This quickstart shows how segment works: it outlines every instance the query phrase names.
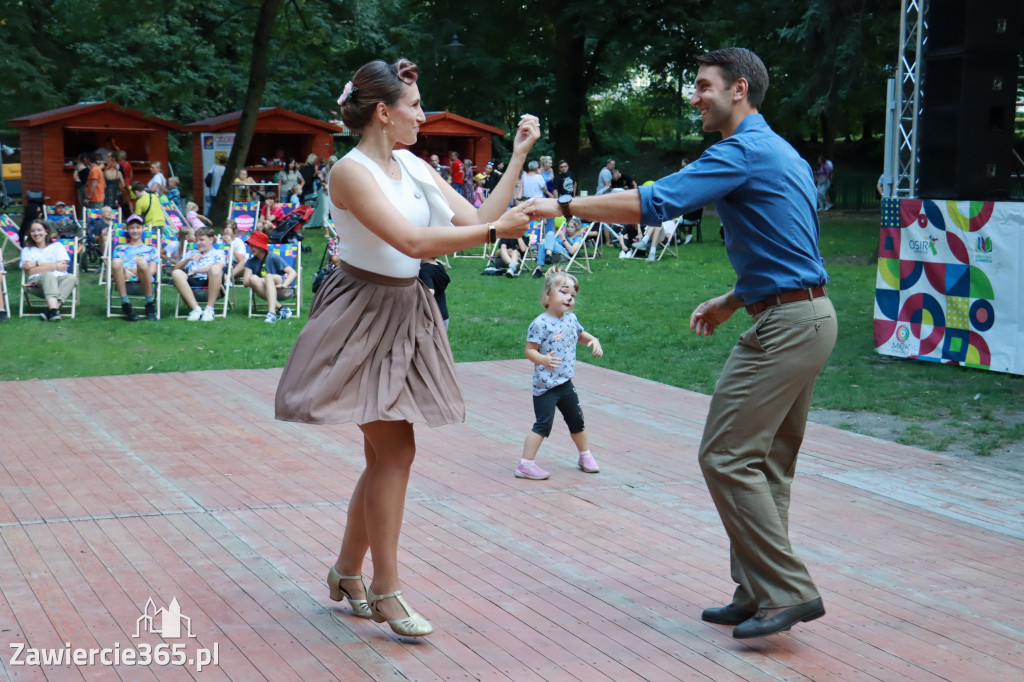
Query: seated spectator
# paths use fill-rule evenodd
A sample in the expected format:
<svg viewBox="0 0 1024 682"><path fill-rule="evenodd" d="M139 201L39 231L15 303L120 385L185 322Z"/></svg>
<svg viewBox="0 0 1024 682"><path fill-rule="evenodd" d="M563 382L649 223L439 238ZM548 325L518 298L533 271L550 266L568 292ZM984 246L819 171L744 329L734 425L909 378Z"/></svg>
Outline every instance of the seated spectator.
<svg viewBox="0 0 1024 682"><path fill-rule="evenodd" d="M232 253L232 270L230 281L243 277L246 265L250 257L245 241L237 235L236 224L234 220L228 219L219 237L220 243L230 245L230 249Z"/></svg>
<svg viewBox="0 0 1024 682"><path fill-rule="evenodd" d="M214 232L212 228L205 227L195 231L196 248L176 263L172 272L172 282L190 310L187 320L192 321L213 321L216 315L214 307L220 294L223 280L225 261L223 253L214 247ZM192 289L193 285L198 288L207 287L207 298L205 310L200 306Z"/></svg>
<svg viewBox="0 0 1024 682"><path fill-rule="evenodd" d="M260 217L275 223L275 224L284 219L283 209L277 202L276 195L268 194L260 211Z"/></svg>
<svg viewBox="0 0 1024 682"><path fill-rule="evenodd" d="M56 224L70 221L74 223L75 217L73 213L67 213L67 208L64 202L58 201L54 206L53 212L47 216L48 220Z"/></svg>
<svg viewBox="0 0 1024 682"><path fill-rule="evenodd" d="M255 295L267 301L269 309L265 319L265 323L275 323L280 319L289 319L293 312L279 302L279 298L294 295L288 289L296 277L296 271L284 261L283 257L268 252L268 236L262 232L254 232L247 241L252 256L245 265L244 285L252 290Z"/></svg>
<svg viewBox="0 0 1024 682"><path fill-rule="evenodd" d="M103 206L99 217L92 220L88 226L87 238L91 240L98 245L100 252L105 254L105 244L110 229L115 225L113 209L109 206Z"/></svg>
<svg viewBox="0 0 1024 682"><path fill-rule="evenodd" d="M528 246L522 237L517 238L503 238L498 240L498 249L488 263L483 274L504 274L512 278L519 274L521 263L528 250Z"/></svg>
<svg viewBox="0 0 1024 682"><path fill-rule="evenodd" d="M533 273L533 278L540 278L544 276L542 268L547 263L556 264L563 259L567 260L577 253L584 243L581 225L579 219L573 218L567 222L564 235L557 230L549 230L545 236L544 241L538 249L538 264Z"/></svg>
<svg viewBox="0 0 1024 682"><path fill-rule="evenodd" d="M36 220L31 225L20 255L20 267L27 276L27 282L38 286L49 310L39 316L46 321L57 321L61 319L60 309L63 304L72 294L77 284L77 278L69 271L70 259L64 245L54 241L46 225L40 220Z"/></svg>
<svg viewBox="0 0 1024 682"><path fill-rule="evenodd" d="M134 311L127 294L127 283L137 281L140 289L145 297L145 318L150 321L157 321L156 308L153 293L153 280L160 258L155 247L144 243L142 239L144 228L143 221L140 216L133 214L128 218L125 228L128 238L128 244L118 244L112 253L111 274L121 300L122 311L126 320L130 322L138 321L140 317Z"/></svg>

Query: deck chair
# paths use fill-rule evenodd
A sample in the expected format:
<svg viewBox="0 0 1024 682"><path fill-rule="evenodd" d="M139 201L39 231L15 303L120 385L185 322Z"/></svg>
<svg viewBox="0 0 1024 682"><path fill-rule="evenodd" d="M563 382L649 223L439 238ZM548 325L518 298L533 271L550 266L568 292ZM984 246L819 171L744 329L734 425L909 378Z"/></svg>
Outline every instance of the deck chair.
<svg viewBox="0 0 1024 682"><path fill-rule="evenodd" d="M6 274L1 267L0 270L0 299L3 303L3 309L9 317L11 316L10 303L6 278Z"/></svg>
<svg viewBox="0 0 1024 682"><path fill-rule="evenodd" d="M259 215L260 205L260 201L240 202L236 202L232 201L230 211L229 218L235 220L237 227L237 232L244 240L255 229Z"/></svg>
<svg viewBox="0 0 1024 682"><path fill-rule="evenodd" d="M704 208L699 209L683 215L680 219L680 225L691 230L695 240L699 243L703 241L701 226Z"/></svg>
<svg viewBox="0 0 1024 682"><path fill-rule="evenodd" d="M115 222L111 227L108 233L108 237L104 244L103 254L100 259L100 263L98 285L103 286L108 283L110 271L110 260L112 247L111 243L110 232L116 232L123 229L124 225L119 222Z"/></svg>
<svg viewBox="0 0 1024 682"><path fill-rule="evenodd" d="M107 301L106 317L123 317L120 307L120 298L113 280L112 274L106 279ZM113 252L117 245L128 244L128 237L122 225L115 225L107 239L107 255L104 261L105 265L112 264ZM126 282L126 294L134 304L144 306L144 297L138 278L129 278ZM156 313L159 320L161 308L161 281L162 259L158 258L157 268L153 276L153 286L152 290L156 306ZM148 229L143 231L142 240L145 244L152 246L160 253L161 233L159 229Z"/></svg>
<svg viewBox="0 0 1024 682"><path fill-rule="evenodd" d="M590 264L591 256L588 248L587 241L591 236L591 230L593 223L581 223L581 227L583 238L583 242L579 249L571 257L565 267L566 272L570 272L572 267L575 265L585 270L589 273L593 272ZM596 255L597 244L601 236L595 232L594 235L594 255Z"/></svg>
<svg viewBox="0 0 1024 682"><path fill-rule="evenodd" d="M29 284L26 272L21 269L21 292L19 308L19 317L30 315L46 310L47 306L45 301L42 297L42 289L36 284ZM59 239L55 241L63 245L68 254L70 259L68 272L78 277L79 273L79 241L77 237L71 239ZM80 284L80 280L72 292L70 302L70 318L75 318L77 309L78 291Z"/></svg>
<svg viewBox="0 0 1024 682"><path fill-rule="evenodd" d="M95 219L100 219L102 208L89 208L87 207L83 209L82 225L88 226L91 221ZM114 212L114 220L118 223L122 222L122 211L120 207L112 209Z"/></svg>
<svg viewBox="0 0 1024 682"><path fill-rule="evenodd" d="M527 246L527 252L524 254L522 267L526 268L526 263L530 260L537 260L538 251L543 242L542 235L543 228L546 221L541 220L531 221L526 231L523 236Z"/></svg>
<svg viewBox="0 0 1024 682"><path fill-rule="evenodd" d="M56 206L43 204L43 220L54 221L61 219L71 221L77 224L78 223L77 210L74 205L65 205L65 214L59 217L56 213Z"/></svg>
<svg viewBox="0 0 1024 682"><path fill-rule="evenodd" d="M216 317L226 317L229 306L229 288L227 284L233 264L233 255L229 244L215 243L213 248L222 252L225 258L224 276L222 280L219 300L217 306ZM198 303L204 305L208 299L208 287L191 287ZM181 307L182 298L176 289L175 319L185 319L190 311L182 312ZM182 258L189 252L187 243Z"/></svg>
<svg viewBox="0 0 1024 682"><path fill-rule="evenodd" d="M294 301L293 318L299 318L301 309L301 285L302 281L301 258L301 251L298 244L269 244L268 253L273 253L279 255L290 266L296 271L296 277L291 286L287 288L283 294L279 292L278 302L284 304ZM255 317L265 316L269 309L267 301L256 296L253 290L249 288L249 304L248 317Z"/></svg>
<svg viewBox="0 0 1024 682"><path fill-rule="evenodd" d="M167 220L167 224L173 226L178 232L190 226L180 208L173 204L167 206L163 206Z"/></svg>
<svg viewBox="0 0 1024 682"><path fill-rule="evenodd" d="M13 219L7 214L0 214L0 230L1 228L0 237L4 240L0 248L0 262L7 263L7 257L6 250L8 243L12 246L15 253L21 252L20 238L19 235L20 229Z"/></svg>
<svg viewBox="0 0 1024 682"><path fill-rule="evenodd" d="M287 218L289 214L293 212L297 207L292 205L288 203L278 203L278 205L281 209L282 215L283 218Z"/></svg>
<svg viewBox="0 0 1024 682"><path fill-rule="evenodd" d="M649 233L656 249L656 254L655 258L650 258L650 242L646 244L639 241L634 243L634 254L647 253L649 260L661 260L666 253L678 258L677 229L681 222L681 217L673 220L664 221L658 226L649 226L645 230Z"/></svg>

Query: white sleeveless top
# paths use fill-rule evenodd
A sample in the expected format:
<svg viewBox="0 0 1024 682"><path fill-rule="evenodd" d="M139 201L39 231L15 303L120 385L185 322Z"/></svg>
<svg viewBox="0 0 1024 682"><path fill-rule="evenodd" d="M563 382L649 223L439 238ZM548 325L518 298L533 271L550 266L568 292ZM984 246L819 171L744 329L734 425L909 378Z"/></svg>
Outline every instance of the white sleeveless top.
<svg viewBox="0 0 1024 682"><path fill-rule="evenodd" d="M402 180L393 180L387 176L377 163L355 148L344 156L368 168L385 196L411 224L419 228L435 225L451 224L452 213L439 189L427 171L422 162L406 150L395 150L393 155L402 170ZM399 278L417 277L421 261L403 254L376 235L356 219L350 211L339 209L332 201L329 206L339 240L339 256L346 262L356 267L387 276Z"/></svg>

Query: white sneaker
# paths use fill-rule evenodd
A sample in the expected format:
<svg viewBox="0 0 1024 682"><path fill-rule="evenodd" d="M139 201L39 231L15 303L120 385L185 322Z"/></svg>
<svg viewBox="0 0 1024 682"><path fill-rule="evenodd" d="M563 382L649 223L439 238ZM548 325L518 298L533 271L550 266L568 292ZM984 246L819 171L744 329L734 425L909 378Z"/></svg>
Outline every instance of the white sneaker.
<svg viewBox="0 0 1024 682"><path fill-rule="evenodd" d="M685 235L684 244L688 244L692 241L693 237L693 233L690 233Z"/></svg>
<svg viewBox="0 0 1024 682"><path fill-rule="evenodd" d="M267 323L276 323L279 319L277 315L271 311L266 314L265 321Z"/></svg>
<svg viewBox="0 0 1024 682"><path fill-rule="evenodd" d="M657 248L652 246L646 260L649 262L652 262L656 260Z"/></svg>
<svg viewBox="0 0 1024 682"><path fill-rule="evenodd" d="M628 258L628 256L626 252L620 250L619 257L619 259L623 259Z"/></svg>
<svg viewBox="0 0 1024 682"><path fill-rule="evenodd" d="M282 307L278 313L278 319L286 319L291 318L293 314L289 307Z"/></svg>
<svg viewBox="0 0 1024 682"><path fill-rule="evenodd" d="M203 315L203 309L200 307L195 308L188 314L187 319L189 321L198 321Z"/></svg>
<svg viewBox="0 0 1024 682"><path fill-rule="evenodd" d="M215 318L215 312L213 308L208 306L203 311L201 316L201 320L205 322L213 321Z"/></svg>

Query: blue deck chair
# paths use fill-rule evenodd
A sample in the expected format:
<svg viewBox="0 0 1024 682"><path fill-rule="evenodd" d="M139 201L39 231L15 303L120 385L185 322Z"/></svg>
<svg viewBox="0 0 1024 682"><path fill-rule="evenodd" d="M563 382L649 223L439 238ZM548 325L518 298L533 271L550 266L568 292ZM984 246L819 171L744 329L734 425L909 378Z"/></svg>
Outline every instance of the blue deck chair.
<svg viewBox="0 0 1024 682"><path fill-rule="evenodd" d="M301 285L302 281L301 258L301 251L298 244L268 244L268 253L274 253L278 255L291 267L296 271L296 277L294 281L283 293L279 292L278 301L286 305L290 302L294 301L293 317L299 317L301 310ZM256 296L250 287L249 292L249 317L256 317L265 316L269 309L267 302Z"/></svg>

